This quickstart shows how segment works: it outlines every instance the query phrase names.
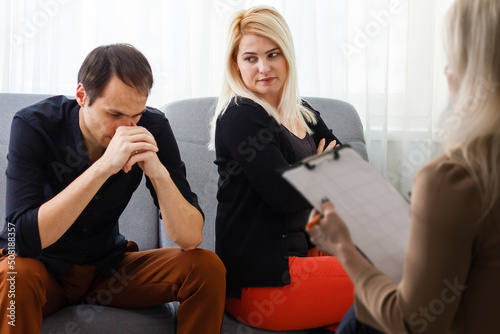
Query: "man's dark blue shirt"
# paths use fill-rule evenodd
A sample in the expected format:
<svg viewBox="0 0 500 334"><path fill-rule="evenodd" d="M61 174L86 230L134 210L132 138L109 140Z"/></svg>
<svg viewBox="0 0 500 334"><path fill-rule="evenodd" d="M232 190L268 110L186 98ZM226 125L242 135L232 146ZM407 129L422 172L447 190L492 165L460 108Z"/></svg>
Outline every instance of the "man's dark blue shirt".
<svg viewBox="0 0 500 334"><path fill-rule="evenodd" d="M121 171L108 179L77 219L58 241L42 250L38 227L38 211L41 205L51 199L63 190L90 166L79 124L79 106L76 101L59 95L45 100L17 112L12 122L9 146L7 171L6 218L5 226L0 236L0 248L7 248L8 223L14 224L16 228L15 237L16 253L20 256L36 258L43 262L50 273L59 280L72 264L92 264L97 266L103 274L108 275L119 265L125 253L127 241L124 236L119 233L118 220L143 177L143 172L136 164L129 173ZM168 121L160 111L148 107L137 125L146 128L154 137L159 148L158 157L169 172L172 179L186 200L201 212L196 195L191 190L186 178L185 166L181 159L178 147ZM146 184L150 191L156 206L159 207L157 197L150 180L146 176Z"/></svg>

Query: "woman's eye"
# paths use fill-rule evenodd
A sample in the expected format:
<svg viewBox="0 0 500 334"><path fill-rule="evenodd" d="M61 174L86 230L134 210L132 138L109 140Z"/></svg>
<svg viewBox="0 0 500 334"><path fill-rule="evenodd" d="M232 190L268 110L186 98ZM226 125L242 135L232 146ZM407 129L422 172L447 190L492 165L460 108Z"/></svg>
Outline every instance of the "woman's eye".
<svg viewBox="0 0 500 334"><path fill-rule="evenodd" d="M278 56L280 54L276 52L274 52L269 54L269 58L274 58Z"/></svg>
<svg viewBox="0 0 500 334"><path fill-rule="evenodd" d="M249 62L254 62L256 59L256 57L247 57L245 60Z"/></svg>

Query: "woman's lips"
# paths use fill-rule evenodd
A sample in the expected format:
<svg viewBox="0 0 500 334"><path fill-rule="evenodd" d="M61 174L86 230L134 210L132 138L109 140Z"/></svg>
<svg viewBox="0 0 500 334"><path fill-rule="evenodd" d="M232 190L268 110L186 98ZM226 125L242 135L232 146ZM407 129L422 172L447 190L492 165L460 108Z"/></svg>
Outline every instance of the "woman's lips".
<svg viewBox="0 0 500 334"><path fill-rule="evenodd" d="M267 78L260 79L259 82L266 83L264 84L270 83L276 78L274 77L265 77Z"/></svg>

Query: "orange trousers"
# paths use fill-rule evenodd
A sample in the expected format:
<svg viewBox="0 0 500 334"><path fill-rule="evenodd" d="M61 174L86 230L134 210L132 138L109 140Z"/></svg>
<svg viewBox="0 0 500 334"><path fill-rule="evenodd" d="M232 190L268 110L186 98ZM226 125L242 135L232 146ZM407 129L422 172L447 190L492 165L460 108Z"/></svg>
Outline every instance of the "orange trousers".
<svg viewBox="0 0 500 334"><path fill-rule="evenodd" d="M120 266L112 276L108 277L101 275L96 267L91 265L73 265L60 281L56 281L47 271L44 265L36 259L5 255L0 258L0 334L21 333L40 333L41 325L43 317L52 314L64 306L82 303L92 303L120 308L129 308L153 306L172 301L180 301L177 316L177 333L197 334L202 333L213 334L220 333L224 310L225 294L225 268L215 253L202 249L183 251L179 248L166 248L137 252L127 252ZM13 258L15 264L11 268Z"/></svg>
<svg viewBox="0 0 500 334"><path fill-rule="evenodd" d="M289 268L291 280L291 284L281 287L253 287L243 288L241 299L233 298L226 298L226 311L241 322L251 326L268 330L278 331L297 330L324 327L331 329L336 329L336 325L342 318L352 304L354 297L354 290L353 285L348 276L336 258L312 248L309 252L308 257L289 257Z"/></svg>

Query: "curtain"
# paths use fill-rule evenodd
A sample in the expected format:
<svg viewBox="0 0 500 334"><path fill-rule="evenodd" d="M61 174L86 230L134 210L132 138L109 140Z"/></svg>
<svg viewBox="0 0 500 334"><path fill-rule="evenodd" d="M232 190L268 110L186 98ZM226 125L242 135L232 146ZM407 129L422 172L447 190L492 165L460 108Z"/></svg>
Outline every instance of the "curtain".
<svg viewBox="0 0 500 334"><path fill-rule="evenodd" d="M452 0L134 0L0 0L0 92L39 93L74 95L79 67L87 54L98 45L120 42L130 43L143 52L153 67L155 83L147 104L157 107L174 100L205 96L217 96L221 85L226 32L230 15L237 10L260 4L272 5L283 14L292 31L296 51L300 91L302 96L319 96L344 100L356 107L363 123L370 163L385 176L405 195L411 190L411 183L417 169L441 151L432 134L439 126L439 115L447 107L448 95L443 69L446 63L443 39L443 18Z"/></svg>

